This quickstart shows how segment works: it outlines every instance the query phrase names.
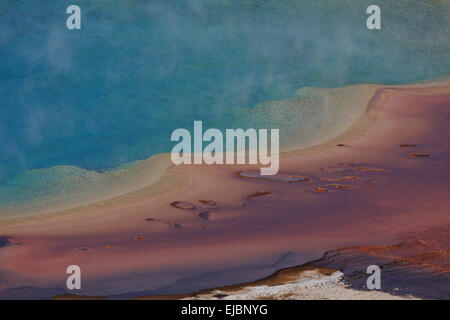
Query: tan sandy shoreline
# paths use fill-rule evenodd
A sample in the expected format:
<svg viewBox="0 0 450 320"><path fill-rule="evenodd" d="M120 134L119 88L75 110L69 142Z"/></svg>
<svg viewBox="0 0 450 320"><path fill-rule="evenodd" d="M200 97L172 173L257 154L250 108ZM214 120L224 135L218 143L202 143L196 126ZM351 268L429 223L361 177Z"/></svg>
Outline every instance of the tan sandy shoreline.
<svg viewBox="0 0 450 320"><path fill-rule="evenodd" d="M107 201L51 215L0 222L0 235L10 237L20 245L0 248L0 273L12 275L0 284L0 289L30 285L37 288L62 287L65 282L65 268L71 264L79 264L84 271L86 287L80 294L105 295L151 291L169 285L175 281L222 270L263 265L286 251L302 252L304 262L313 260L331 248L368 244L375 245L392 243L396 234L421 228L450 223L449 202L445 195L448 190L448 165L448 130L446 119L450 97L450 86L443 86L422 88L379 87L369 103L363 117L344 134L324 144L304 150L285 153L281 159L281 173L305 175L311 179L306 183L275 183L264 181L247 181L236 176L237 171L257 169L250 166L189 166L171 167L163 180L145 189ZM331 186L325 195L312 192L316 188L334 184L322 179L341 179L344 175L355 176L356 181L345 182L350 190L336 190ZM276 270L267 267L243 271L241 279L260 278ZM196 209L184 210L169 205L176 200L191 203ZM408 152L424 152L432 154L431 159L410 159ZM266 196L246 201L246 195L262 191L270 192ZM228 280L218 278L205 283L203 287L214 287ZM209 207L198 202L202 199L214 201L218 205ZM199 214L209 210L210 220L199 219ZM399 144L417 144L416 148L399 148ZM345 146L336 147L337 142Z"/></svg>

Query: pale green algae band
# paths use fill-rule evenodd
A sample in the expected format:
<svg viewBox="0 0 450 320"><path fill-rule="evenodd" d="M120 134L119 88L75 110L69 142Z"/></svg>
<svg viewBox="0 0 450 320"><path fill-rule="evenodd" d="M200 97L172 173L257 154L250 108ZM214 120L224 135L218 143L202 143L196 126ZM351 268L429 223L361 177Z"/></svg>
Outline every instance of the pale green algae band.
<svg viewBox="0 0 450 320"><path fill-rule="evenodd" d="M348 87L328 89L310 88L302 88L296 91L293 97L287 100L281 101L266 102L249 111L248 118L248 123L252 123L257 128L280 128L280 143L284 151L299 149L330 140L350 126L364 113L367 103L376 91L377 85L354 85Z"/></svg>
<svg viewBox="0 0 450 320"><path fill-rule="evenodd" d="M306 87L298 89L294 94L292 98L280 101L271 101L260 104L242 114L243 123L251 124L256 128L280 128L280 142L282 151L292 151L323 143L334 138L347 129L363 115L371 98L375 95L376 90L382 87L423 87L444 86L450 84L450 77L441 77L408 85L387 86L372 84L361 84L348 86L340 88L314 88Z"/></svg>
<svg viewBox="0 0 450 320"><path fill-rule="evenodd" d="M170 154L157 154L145 160L133 162L105 172L92 171L72 166L60 166L44 169L29 170L12 179L2 191L10 201L2 204L0 214L1 219L29 216L71 208L105 200L138 190L153 184L165 175L171 165ZM304 88L297 90L292 98L281 101L265 102L247 110L243 110L242 117L244 129L253 126L253 128L280 128L281 151L288 151L301 149L328 141L343 132L359 119L365 112L369 101L381 85L354 85L345 87L328 89ZM412 85L407 87L421 86L419 87L446 85L450 82L448 76Z"/></svg>
<svg viewBox="0 0 450 320"><path fill-rule="evenodd" d="M0 211L0 219L29 216L67 209L108 199L138 190L154 183L163 176L170 165L170 156L166 154L158 154L147 159L129 163L114 169L103 172L88 170L72 166L59 166L43 169L37 169L26 171L13 179L3 188L8 194L8 199L11 199L11 203L2 204Z"/></svg>

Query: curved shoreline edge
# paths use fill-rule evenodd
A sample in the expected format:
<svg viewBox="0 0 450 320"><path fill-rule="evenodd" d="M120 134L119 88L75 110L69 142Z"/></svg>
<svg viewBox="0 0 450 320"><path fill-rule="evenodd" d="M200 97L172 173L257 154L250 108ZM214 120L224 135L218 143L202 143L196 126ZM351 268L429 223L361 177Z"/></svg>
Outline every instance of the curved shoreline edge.
<svg viewBox="0 0 450 320"><path fill-rule="evenodd" d="M106 171L103 173L91 172L95 175L103 175L102 180L112 182L109 188L104 188L104 184L100 184L95 180L91 183L97 188L93 190L85 189L81 195L74 192L67 194L68 198L63 198L50 204L38 206L33 205L23 208L2 209L4 216L0 217L0 224L22 223L24 222L65 216L76 213L88 212L95 208L112 208L118 205L133 203L161 196L181 189L187 186L188 176L176 174L176 167L170 162L170 154L164 153L152 156L145 160L141 160L126 164L118 168ZM351 102L364 106L356 119L347 125L345 129L334 134L333 138L329 136L317 138L327 128L320 128L311 141L305 144L288 144L282 147L279 158L287 158L321 151L336 144L350 141L368 129L376 118L384 103L393 91L413 89L418 92L425 94L430 91L434 92L448 88L450 78L445 77L413 84L405 85L386 86L373 84L367 85L356 85L334 89L316 89L320 90L344 90L349 87L358 88L363 98L358 101ZM81 168L69 167L89 176L90 172ZM32 170L34 171L44 171L54 169L54 168Z"/></svg>

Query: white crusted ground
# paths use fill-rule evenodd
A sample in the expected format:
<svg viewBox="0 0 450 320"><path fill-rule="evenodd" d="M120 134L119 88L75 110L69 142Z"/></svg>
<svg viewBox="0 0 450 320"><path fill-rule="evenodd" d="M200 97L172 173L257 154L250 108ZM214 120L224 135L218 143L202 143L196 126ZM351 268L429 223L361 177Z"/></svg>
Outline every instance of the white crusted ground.
<svg viewBox="0 0 450 320"><path fill-rule="evenodd" d="M348 288L342 281L343 275L339 270L328 276L321 273L316 270L304 271L299 274L298 278L283 284L271 286L270 285L250 286L230 291L215 290L207 294L201 294L187 299L212 299L235 300L269 299L278 300L321 300L325 299L334 300L388 300L419 299L412 296L397 296L380 291L361 291ZM228 296L219 298L214 296L220 294Z"/></svg>

